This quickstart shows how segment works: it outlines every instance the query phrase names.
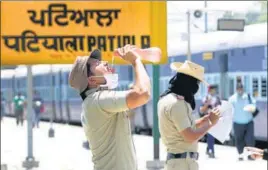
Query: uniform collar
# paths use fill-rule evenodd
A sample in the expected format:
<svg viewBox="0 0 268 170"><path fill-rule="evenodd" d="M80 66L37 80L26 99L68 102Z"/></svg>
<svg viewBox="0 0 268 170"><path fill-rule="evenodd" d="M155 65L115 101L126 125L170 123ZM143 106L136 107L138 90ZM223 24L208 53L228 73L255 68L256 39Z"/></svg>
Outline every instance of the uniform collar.
<svg viewBox="0 0 268 170"><path fill-rule="evenodd" d="M184 100L184 97L180 95L178 95L174 93L173 93L178 100Z"/></svg>
<svg viewBox="0 0 268 170"><path fill-rule="evenodd" d="M106 87L99 87L90 89L87 87L84 91L80 93L80 95L82 99L82 100L86 100L84 99L89 95L98 91L104 90L108 90L108 88Z"/></svg>

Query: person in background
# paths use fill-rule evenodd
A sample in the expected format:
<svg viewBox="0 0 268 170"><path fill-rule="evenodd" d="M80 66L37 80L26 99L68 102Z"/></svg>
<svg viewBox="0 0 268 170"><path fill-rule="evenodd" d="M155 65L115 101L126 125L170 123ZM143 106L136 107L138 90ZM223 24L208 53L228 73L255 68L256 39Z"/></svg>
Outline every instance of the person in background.
<svg viewBox="0 0 268 170"><path fill-rule="evenodd" d="M43 105L44 105L43 99L42 99L37 91L34 91L33 103L34 115L33 127L37 126L38 129L39 127L40 117Z"/></svg>
<svg viewBox="0 0 268 170"><path fill-rule="evenodd" d="M246 151L250 151L251 153L251 157L254 159L259 159L268 160L268 149L264 149L264 150L254 147L245 147Z"/></svg>
<svg viewBox="0 0 268 170"><path fill-rule="evenodd" d="M15 109L16 122L17 126L18 126L20 122L22 127L23 126L24 118L24 112L25 98L22 94L21 92L17 92L19 93L15 96L13 100Z"/></svg>
<svg viewBox="0 0 268 170"><path fill-rule="evenodd" d="M217 94L217 90L218 86L216 85L210 85L208 88L208 93L204 98L202 101L202 105L201 105L199 110L200 116L201 117L208 114L214 108L221 104L220 99L220 98ZM215 151L214 146L215 140L213 136L208 133L207 134L207 147L206 154L211 158L215 158Z"/></svg>
<svg viewBox="0 0 268 170"><path fill-rule="evenodd" d="M6 105L5 107L6 101L2 92L1 93L1 121L2 121L5 114L5 109Z"/></svg>
<svg viewBox="0 0 268 170"><path fill-rule="evenodd" d="M135 115L136 109L132 109L128 111L128 116L130 120L131 132L132 134L135 133ZM128 89L132 89L134 84L132 83L128 85Z"/></svg>
<svg viewBox="0 0 268 170"><path fill-rule="evenodd" d="M253 147L255 145L254 134L254 127L253 116L252 112L248 111L245 111L244 107L250 104L248 94L244 92L242 83L238 83L236 89L236 93L232 95L229 99L229 102L233 104L234 110L233 125L234 131L235 143L239 154L238 159L240 161L244 160L243 151L244 147L247 146ZM251 104L256 104L255 98L251 97ZM250 156L248 156L248 160L255 160Z"/></svg>

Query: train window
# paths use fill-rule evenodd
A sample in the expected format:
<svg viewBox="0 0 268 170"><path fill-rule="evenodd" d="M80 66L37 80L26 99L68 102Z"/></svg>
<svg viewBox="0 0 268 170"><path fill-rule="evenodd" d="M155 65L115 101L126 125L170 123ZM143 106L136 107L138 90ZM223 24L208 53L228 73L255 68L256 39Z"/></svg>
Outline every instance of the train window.
<svg viewBox="0 0 268 170"><path fill-rule="evenodd" d="M12 88L13 84L12 85L12 80L7 80L7 84L6 82L8 88Z"/></svg>
<svg viewBox="0 0 268 170"><path fill-rule="evenodd" d="M262 77L261 80L261 97L266 97L267 95L267 79L264 77Z"/></svg>
<svg viewBox="0 0 268 170"><path fill-rule="evenodd" d="M18 78L16 82L17 88L21 88L26 86L23 85L23 78Z"/></svg>
<svg viewBox="0 0 268 170"><path fill-rule="evenodd" d="M33 85L36 86L49 86L51 81L50 79L50 75L49 77L46 73L46 75L40 75L34 76L33 81Z"/></svg>
<svg viewBox="0 0 268 170"><path fill-rule="evenodd" d="M1 90L3 88L7 88L8 86L8 80L2 79L1 80Z"/></svg>
<svg viewBox="0 0 268 170"><path fill-rule="evenodd" d="M258 78L254 77L252 80L252 92L253 96L257 97L258 95L258 89L259 83Z"/></svg>
<svg viewBox="0 0 268 170"><path fill-rule="evenodd" d="M41 82L40 77L41 76L34 76L33 79L33 85L34 87L39 86L43 83L39 83Z"/></svg>
<svg viewBox="0 0 268 170"><path fill-rule="evenodd" d="M27 86L26 78L18 78L17 81L17 86L18 88L22 88Z"/></svg>
<svg viewBox="0 0 268 170"><path fill-rule="evenodd" d="M1 80L1 88L8 88L8 80Z"/></svg>

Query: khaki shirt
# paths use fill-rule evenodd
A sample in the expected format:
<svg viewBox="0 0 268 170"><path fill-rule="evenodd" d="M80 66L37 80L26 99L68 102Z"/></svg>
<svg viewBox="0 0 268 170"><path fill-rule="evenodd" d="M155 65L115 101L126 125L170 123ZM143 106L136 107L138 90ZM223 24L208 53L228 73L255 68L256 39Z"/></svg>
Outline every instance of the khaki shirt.
<svg viewBox="0 0 268 170"><path fill-rule="evenodd" d="M159 127L160 132L162 140L164 144L167 148L167 152L172 153L195 152L197 152L197 142L190 143L184 140L180 133L178 133L182 131L189 127L195 128L195 122L192 115L192 109L190 105L186 102L182 96L179 96L173 93L171 93L159 99L158 105Z"/></svg>
<svg viewBox="0 0 268 170"><path fill-rule="evenodd" d="M126 101L126 97L129 91L111 91L109 90L99 91L96 89L92 89L87 92L89 94L83 102L82 107L82 124L89 143L90 148L93 156L92 160L94 164L94 170L136 170L137 168L134 144L132 138L129 121L127 114L128 109Z"/></svg>

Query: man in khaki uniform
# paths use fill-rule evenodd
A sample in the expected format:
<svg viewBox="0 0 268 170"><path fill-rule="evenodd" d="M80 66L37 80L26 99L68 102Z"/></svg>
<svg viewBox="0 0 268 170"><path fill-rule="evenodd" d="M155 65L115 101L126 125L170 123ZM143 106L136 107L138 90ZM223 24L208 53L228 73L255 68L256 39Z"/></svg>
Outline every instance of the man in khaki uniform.
<svg viewBox="0 0 268 170"><path fill-rule="evenodd" d="M113 91L112 89L116 88L118 82L118 78L113 69L108 66L107 62L101 62L101 52L98 50L94 50L89 57L77 57L69 76L69 82L70 86L78 90L83 100L82 107L82 116L81 114L82 123L86 135L93 155L92 160L94 164L94 170L137 170L137 165L136 161L134 144L133 144L127 112L129 109L133 109L147 103L150 97L150 80L139 56L133 51L134 47L127 44L125 47L118 49L119 55L124 59L132 64L135 74L135 82L132 89L125 91Z"/></svg>
<svg viewBox="0 0 268 170"><path fill-rule="evenodd" d="M130 110L129 110L128 114L129 120L130 118L131 129L131 133L134 134L135 132L135 114L136 110L134 109ZM129 83L128 89L132 89L134 84L132 82L130 85Z"/></svg>
<svg viewBox="0 0 268 170"><path fill-rule="evenodd" d="M200 81L204 82L204 68L201 66L189 61L185 61L185 63L180 63L176 62L171 64L171 69L175 70L177 73L170 81L169 89L165 93L161 95L158 105L159 127L162 140L167 149L167 159L165 169L168 170L198 170L198 165L197 161L199 153L197 153L198 147L198 140L203 137L212 126L216 124L219 118L219 110L215 109L213 110L207 115L195 121L192 115L192 112L195 108L195 102L194 95L198 90Z"/></svg>

